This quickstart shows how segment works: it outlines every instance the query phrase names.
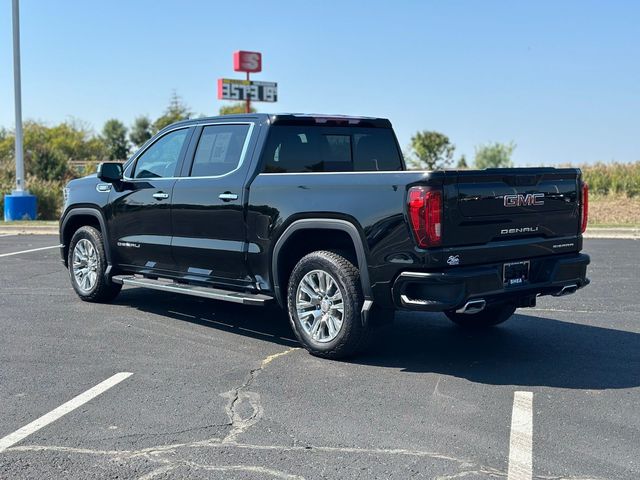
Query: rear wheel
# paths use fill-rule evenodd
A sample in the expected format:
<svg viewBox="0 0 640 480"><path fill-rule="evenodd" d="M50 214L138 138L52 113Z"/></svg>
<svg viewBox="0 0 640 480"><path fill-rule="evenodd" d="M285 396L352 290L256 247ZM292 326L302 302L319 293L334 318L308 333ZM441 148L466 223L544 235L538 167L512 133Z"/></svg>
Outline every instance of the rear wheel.
<svg viewBox="0 0 640 480"><path fill-rule="evenodd" d="M98 230L90 226L85 226L78 229L74 234L70 243L68 257L68 265L72 286L82 300L92 302L109 302L117 296L123 285L113 283L105 277L107 265L102 236Z"/></svg>
<svg viewBox="0 0 640 480"><path fill-rule="evenodd" d="M290 277L288 289L288 308L291 325L300 343L311 353L317 356L336 359L355 354L365 345L368 335L368 328L362 324L361 315L363 300L358 269L351 262L337 252L327 251L317 251L304 256L294 268Z"/></svg>
<svg viewBox="0 0 640 480"><path fill-rule="evenodd" d="M509 319L514 313L516 309L515 305L508 303L501 303L488 306L480 312L475 314L463 314L452 311L445 312L446 316L455 323L461 326L471 328L479 328L492 326L500 324Z"/></svg>

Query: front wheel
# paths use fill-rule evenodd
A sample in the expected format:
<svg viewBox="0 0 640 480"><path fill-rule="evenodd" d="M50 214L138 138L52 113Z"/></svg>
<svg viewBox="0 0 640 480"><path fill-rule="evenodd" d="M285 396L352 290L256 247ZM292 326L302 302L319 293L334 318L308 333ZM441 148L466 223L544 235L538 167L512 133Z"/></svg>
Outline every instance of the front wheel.
<svg viewBox="0 0 640 480"><path fill-rule="evenodd" d="M452 321L457 324L464 327L475 328L487 327L497 325L502 323L509 319L514 313L516 309L515 305L508 303L502 303L489 306L480 312L473 314L463 314L452 311L445 312L446 316Z"/></svg>
<svg viewBox="0 0 640 480"><path fill-rule="evenodd" d="M315 251L303 257L294 268L291 274L288 287L288 306L290 322L298 340L311 354L322 357L336 359L352 355L363 348L368 337L368 328L361 322L361 311L363 303L363 297L360 281L359 270L348 259L336 252L328 251Z"/></svg>
<svg viewBox="0 0 640 480"><path fill-rule="evenodd" d="M70 243L68 257L68 265L72 286L82 300L90 302L109 302L117 296L123 285L112 283L105 275L107 264L101 232L90 226L85 226L78 229L73 236Z"/></svg>

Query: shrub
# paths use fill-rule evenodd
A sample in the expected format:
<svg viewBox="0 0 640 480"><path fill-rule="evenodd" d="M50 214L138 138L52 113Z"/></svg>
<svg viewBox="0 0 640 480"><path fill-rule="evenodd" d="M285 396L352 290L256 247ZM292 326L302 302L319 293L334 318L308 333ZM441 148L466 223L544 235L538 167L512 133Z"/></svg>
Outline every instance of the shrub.
<svg viewBox="0 0 640 480"><path fill-rule="evenodd" d="M31 193L37 197L37 220L56 220L60 218L63 201L63 188L67 182L58 180L44 180L33 177L29 177L26 182L27 188Z"/></svg>

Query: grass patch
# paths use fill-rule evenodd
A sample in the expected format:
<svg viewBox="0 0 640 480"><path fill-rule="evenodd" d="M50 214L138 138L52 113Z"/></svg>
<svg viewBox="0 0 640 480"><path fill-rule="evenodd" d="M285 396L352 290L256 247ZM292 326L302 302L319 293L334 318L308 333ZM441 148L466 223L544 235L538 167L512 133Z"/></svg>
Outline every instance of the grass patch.
<svg viewBox="0 0 640 480"><path fill-rule="evenodd" d="M589 202L589 226L612 227L636 227L640 226L640 197L628 197L621 195L590 195Z"/></svg>

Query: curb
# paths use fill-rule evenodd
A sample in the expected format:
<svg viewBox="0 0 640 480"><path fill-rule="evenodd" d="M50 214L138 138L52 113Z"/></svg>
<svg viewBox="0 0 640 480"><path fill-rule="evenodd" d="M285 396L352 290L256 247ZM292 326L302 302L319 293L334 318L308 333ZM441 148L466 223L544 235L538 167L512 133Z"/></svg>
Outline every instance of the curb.
<svg viewBox="0 0 640 480"><path fill-rule="evenodd" d="M621 227L599 228L595 227L593 228L588 228L583 237L587 239L640 239L640 228L626 227Z"/></svg>
<svg viewBox="0 0 640 480"><path fill-rule="evenodd" d="M18 225L14 226L4 226L0 227L0 235L58 235L59 231L57 226L21 226Z"/></svg>

